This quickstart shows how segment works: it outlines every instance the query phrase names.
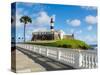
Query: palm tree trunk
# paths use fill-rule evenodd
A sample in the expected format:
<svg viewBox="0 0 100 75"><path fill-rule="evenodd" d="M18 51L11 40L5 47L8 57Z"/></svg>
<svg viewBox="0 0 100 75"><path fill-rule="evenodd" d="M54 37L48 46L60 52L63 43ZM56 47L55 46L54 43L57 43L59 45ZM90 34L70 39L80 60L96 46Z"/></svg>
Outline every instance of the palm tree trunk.
<svg viewBox="0 0 100 75"><path fill-rule="evenodd" d="M24 24L24 43L26 39L25 36L25 32L26 24Z"/></svg>

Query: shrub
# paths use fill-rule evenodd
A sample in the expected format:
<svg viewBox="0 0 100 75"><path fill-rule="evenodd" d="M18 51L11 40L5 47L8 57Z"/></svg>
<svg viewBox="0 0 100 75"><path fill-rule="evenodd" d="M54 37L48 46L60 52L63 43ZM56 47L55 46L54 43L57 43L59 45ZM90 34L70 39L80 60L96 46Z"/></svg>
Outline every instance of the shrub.
<svg viewBox="0 0 100 75"><path fill-rule="evenodd" d="M64 44L63 46L62 44L62 47L67 48L71 48L71 45Z"/></svg>

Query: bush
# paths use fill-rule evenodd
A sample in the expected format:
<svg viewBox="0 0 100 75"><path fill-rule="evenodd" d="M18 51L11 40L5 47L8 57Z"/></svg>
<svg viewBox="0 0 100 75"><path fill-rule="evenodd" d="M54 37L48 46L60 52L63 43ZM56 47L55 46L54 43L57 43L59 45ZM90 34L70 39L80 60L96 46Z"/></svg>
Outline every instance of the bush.
<svg viewBox="0 0 100 75"><path fill-rule="evenodd" d="M67 48L71 48L71 45L64 44L63 46L62 44L62 47Z"/></svg>
<svg viewBox="0 0 100 75"><path fill-rule="evenodd" d="M62 47L62 45L58 45L58 47Z"/></svg>

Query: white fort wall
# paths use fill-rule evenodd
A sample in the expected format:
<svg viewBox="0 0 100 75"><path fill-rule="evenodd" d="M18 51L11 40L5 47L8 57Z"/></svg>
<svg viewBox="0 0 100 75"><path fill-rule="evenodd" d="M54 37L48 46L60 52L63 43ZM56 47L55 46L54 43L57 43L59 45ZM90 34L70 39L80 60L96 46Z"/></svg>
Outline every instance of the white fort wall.
<svg viewBox="0 0 100 75"><path fill-rule="evenodd" d="M17 47L20 47L31 51L35 52L44 56L55 60L63 63L73 67L74 68L78 68L76 69L83 68L97 68L97 61L98 63L97 58L97 52L96 51L88 50L84 50L86 51L82 50L71 49L61 48L54 47L42 46L36 45L22 44L17 44Z"/></svg>

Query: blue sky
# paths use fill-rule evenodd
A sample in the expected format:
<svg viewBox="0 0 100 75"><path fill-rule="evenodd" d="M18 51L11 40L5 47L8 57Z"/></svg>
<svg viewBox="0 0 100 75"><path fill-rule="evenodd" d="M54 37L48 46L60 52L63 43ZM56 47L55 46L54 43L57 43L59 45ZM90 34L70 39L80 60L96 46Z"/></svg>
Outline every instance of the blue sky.
<svg viewBox="0 0 100 75"><path fill-rule="evenodd" d="M79 39L84 41L89 44L97 44L97 9L96 7L88 6L81 6L67 5L63 5L47 4L31 3L16 3L16 38L18 42L18 37L23 37L23 23L19 23L21 22L19 20L21 16L26 15L32 18L32 22L31 24L27 24L26 31L26 39L29 40L32 38L32 33L33 31L44 30L49 30L50 26L49 21L50 21L50 17L53 16L55 18L55 22L54 27L56 30L63 30L65 34L70 34L74 33L76 39ZM12 10L14 9L13 7Z"/></svg>

